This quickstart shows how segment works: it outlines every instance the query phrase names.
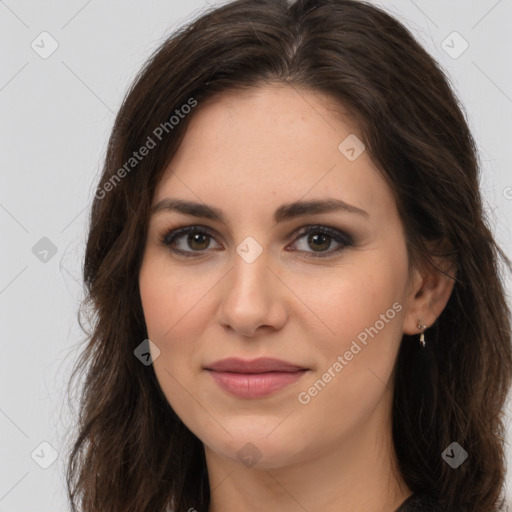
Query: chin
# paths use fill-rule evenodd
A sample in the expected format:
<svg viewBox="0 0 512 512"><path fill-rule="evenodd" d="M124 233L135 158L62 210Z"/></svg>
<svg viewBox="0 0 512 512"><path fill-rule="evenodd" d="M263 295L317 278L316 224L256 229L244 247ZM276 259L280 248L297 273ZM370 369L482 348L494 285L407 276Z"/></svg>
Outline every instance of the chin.
<svg viewBox="0 0 512 512"><path fill-rule="evenodd" d="M277 420L273 417L264 419L260 417L247 417L245 421L225 422L219 419L231 436L225 432L220 439L218 435L212 436L211 430L206 437L196 433L208 449L225 458L254 469L273 469L290 465L299 462L309 447L310 442L302 438L303 428L294 429L292 424L284 425L287 419L280 425L281 418Z"/></svg>
<svg viewBox="0 0 512 512"><path fill-rule="evenodd" d="M299 461L298 447L294 445L284 445L280 442L272 442L267 438L263 437L259 439L255 439L249 440L245 437L229 439L224 443L219 442L209 446L209 449L221 456L245 467L256 470L265 470L278 468L288 466Z"/></svg>

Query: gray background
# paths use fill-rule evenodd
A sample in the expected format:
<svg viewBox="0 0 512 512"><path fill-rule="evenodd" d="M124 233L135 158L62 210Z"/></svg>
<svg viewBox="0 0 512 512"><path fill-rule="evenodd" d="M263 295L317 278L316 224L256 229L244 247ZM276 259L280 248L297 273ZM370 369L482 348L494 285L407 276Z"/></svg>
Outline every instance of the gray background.
<svg viewBox="0 0 512 512"><path fill-rule="evenodd" d="M64 437L70 426L70 412L64 392L69 372L83 338L76 319L78 303L82 296L81 263L87 229L87 216L113 120L126 89L145 59L176 27L211 6L221 4L212 0L168 0L56 1L0 0L0 136L1 160L0 217L1 234L0 299L1 356L0 369L0 511L19 512L25 511L52 512L68 510L64 489ZM384 7L402 21L445 69L467 115L483 164L482 187L491 224L502 247L512 257L510 222L512 210L512 184L510 147L512 128L512 80L510 64L512 45L512 0L460 1L393 0L373 3ZM451 34L456 30L470 46L457 58L464 42ZM45 59L40 55L51 50L51 44L58 44L57 50ZM45 470L42 466L52 463L52 446L59 458ZM511 496L512 475L509 471L507 494ZM446 43L452 47L450 56L445 50ZM507 278L507 289L510 293L511 283Z"/></svg>

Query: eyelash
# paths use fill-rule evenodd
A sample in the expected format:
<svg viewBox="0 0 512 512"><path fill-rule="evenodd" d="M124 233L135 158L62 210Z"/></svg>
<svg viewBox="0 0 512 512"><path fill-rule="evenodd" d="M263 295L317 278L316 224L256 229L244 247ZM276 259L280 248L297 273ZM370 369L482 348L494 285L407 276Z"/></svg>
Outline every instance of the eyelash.
<svg viewBox="0 0 512 512"><path fill-rule="evenodd" d="M326 253L326 251L321 252L297 251L306 253L308 258L326 258L343 250L354 245L353 240L351 236L336 229L327 226L315 225L302 227L307 231L301 231L294 240L295 242L302 238L311 234L319 234L326 235L342 245L340 248ZM178 226L163 233L160 239L160 243L170 249L173 253L181 255L185 257L197 257L207 250L195 251L183 251L170 246L179 238L184 235L192 233L206 235L214 238L212 231L208 228L203 226L195 225L193 226ZM190 253L196 253L195 255Z"/></svg>

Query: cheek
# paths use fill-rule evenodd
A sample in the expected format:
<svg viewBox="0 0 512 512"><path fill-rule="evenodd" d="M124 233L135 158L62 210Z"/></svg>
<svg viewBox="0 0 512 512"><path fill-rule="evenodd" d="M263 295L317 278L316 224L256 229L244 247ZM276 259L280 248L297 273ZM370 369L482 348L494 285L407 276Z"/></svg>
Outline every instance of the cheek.
<svg viewBox="0 0 512 512"><path fill-rule="evenodd" d="M173 292L164 286L163 282L153 279L146 273L139 281L141 300L145 319L149 338L153 341L160 340L163 338L166 331L171 328L172 324L173 309L169 307L169 295Z"/></svg>
<svg viewBox="0 0 512 512"><path fill-rule="evenodd" d="M164 341L166 334L172 331L186 311L192 308L194 298L186 294L191 291L185 287L179 272L170 272L169 264L164 259L148 251L148 255L144 258L139 275L139 287L142 305L149 337L153 336L157 340Z"/></svg>
<svg viewBox="0 0 512 512"><path fill-rule="evenodd" d="M183 295L184 285L177 272L169 276L169 265L163 264L155 257L144 257L139 276L139 287L142 305L149 339L158 347L159 353L157 357L153 352L153 368L162 391L166 397L168 402L181 418L188 418L190 405L183 390L188 388L190 365L190 360L194 351L194 347L191 341L194 337L193 326L189 321L190 316L186 314L194 310L194 304L198 305L198 299L190 295ZM184 332L188 332L188 339L183 336Z"/></svg>
<svg viewBox="0 0 512 512"><path fill-rule="evenodd" d="M396 338L396 333L400 331L399 315L397 310L402 308L398 306L392 307L396 303L401 304L403 297L400 292L404 278L400 269L387 266L384 259L380 258L376 257L366 258L365 264L353 265L338 269L335 275L328 275L316 280L314 290L307 291L305 287L297 293L316 315L314 322L323 326L324 335L317 337L319 348L328 353L339 352L348 349L352 341L359 337L363 342L368 329L375 332L372 328L376 326L382 338L392 333Z"/></svg>
<svg viewBox="0 0 512 512"><path fill-rule="evenodd" d="M157 263L157 259L148 258L144 260L139 276L139 288L148 337L160 352L156 358L153 354L154 361L153 365L159 381L165 383L168 379L166 370L170 372L174 372L172 365L176 358L183 354L183 350L176 346L180 344L176 332L180 319L184 314L183 309L186 305L183 300L177 301L175 297L179 297L181 285L177 283L175 278L171 280L162 270L162 266ZM164 389L169 384L164 384Z"/></svg>
<svg viewBox="0 0 512 512"><path fill-rule="evenodd" d="M336 275L322 282L325 293L310 294L310 300L317 300L312 307L330 329L324 329L324 336L312 337L316 353L321 355L315 374L302 388L301 403L312 402L306 407L310 413L322 417L331 414L333 418L333 425L343 424L349 428L371 412L385 392L392 374L402 335L404 289L406 282L406 260L398 249L394 255L375 251L358 256L358 264L347 265L346 270L340 268ZM341 407L333 412L333 404L337 404Z"/></svg>
<svg viewBox="0 0 512 512"><path fill-rule="evenodd" d="M148 337L160 350L160 354L154 361L155 370L159 379L166 387L173 386L167 371L182 381L191 367L200 367L201 354L198 348L204 328L204 321L212 313L205 310L209 305L204 292L213 287L197 276L195 281L172 265L163 257L153 254L143 261L139 277L139 287Z"/></svg>
<svg viewBox="0 0 512 512"><path fill-rule="evenodd" d="M318 294L316 304L312 307L329 327L324 336L311 337L318 355L319 364L314 375L299 390L302 394L299 399L308 417L331 418L325 422L334 433L336 429L347 430L356 429L371 413L389 388L392 373L401 339L403 309L400 285L404 278L399 267L392 269L382 266L383 259L376 258L375 265L351 266L347 276L340 272L336 280L336 285L325 282L327 292L320 301Z"/></svg>

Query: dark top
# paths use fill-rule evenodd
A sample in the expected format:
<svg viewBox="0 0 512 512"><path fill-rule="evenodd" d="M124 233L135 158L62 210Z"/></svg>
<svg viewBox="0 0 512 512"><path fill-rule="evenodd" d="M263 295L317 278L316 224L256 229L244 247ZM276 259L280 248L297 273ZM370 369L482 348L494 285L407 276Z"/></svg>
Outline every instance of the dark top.
<svg viewBox="0 0 512 512"><path fill-rule="evenodd" d="M414 493L405 500L395 512L443 512L436 500L429 496L422 494Z"/></svg>

